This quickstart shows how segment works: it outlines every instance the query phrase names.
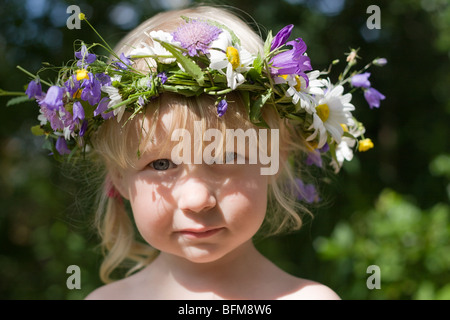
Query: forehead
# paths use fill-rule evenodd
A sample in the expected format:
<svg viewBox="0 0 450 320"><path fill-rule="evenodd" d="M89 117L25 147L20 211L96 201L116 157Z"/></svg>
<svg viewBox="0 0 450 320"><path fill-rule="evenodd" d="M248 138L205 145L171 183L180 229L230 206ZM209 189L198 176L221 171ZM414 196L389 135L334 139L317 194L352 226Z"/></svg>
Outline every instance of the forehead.
<svg viewBox="0 0 450 320"><path fill-rule="evenodd" d="M202 140L207 130L214 129L219 132L224 136L227 129L241 129L245 130L256 127L248 121L243 109L235 99L229 102L229 107L226 113L221 117L218 116L214 97L177 98L175 99L169 96L161 99L155 109L140 119L138 123L144 138L140 149L146 153L162 152L169 150L177 144L181 139L173 137L179 136L179 132L174 134L181 129L185 134L189 134L192 144L196 140Z"/></svg>

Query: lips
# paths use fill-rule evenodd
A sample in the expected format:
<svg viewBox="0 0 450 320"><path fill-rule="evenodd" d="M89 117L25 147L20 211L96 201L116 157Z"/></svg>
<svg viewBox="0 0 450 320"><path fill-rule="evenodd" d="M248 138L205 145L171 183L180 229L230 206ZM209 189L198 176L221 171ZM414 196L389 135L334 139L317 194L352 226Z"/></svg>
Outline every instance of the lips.
<svg viewBox="0 0 450 320"><path fill-rule="evenodd" d="M177 232L177 233L187 237L190 238L206 238L214 235L218 233L224 229L225 228L205 228L201 229L185 229L178 231Z"/></svg>

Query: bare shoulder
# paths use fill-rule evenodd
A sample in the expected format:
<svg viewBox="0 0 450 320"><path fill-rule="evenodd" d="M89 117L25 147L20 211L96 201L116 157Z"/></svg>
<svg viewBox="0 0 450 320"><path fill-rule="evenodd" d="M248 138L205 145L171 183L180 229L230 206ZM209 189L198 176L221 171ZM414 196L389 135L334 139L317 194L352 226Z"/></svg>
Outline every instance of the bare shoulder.
<svg viewBox="0 0 450 320"><path fill-rule="evenodd" d="M325 285L321 284L317 282L305 279L293 277L293 283L295 283L296 290L295 290L284 296L280 298L283 300L341 300L337 293Z"/></svg>
<svg viewBox="0 0 450 320"><path fill-rule="evenodd" d="M137 299L136 293L136 287L138 287L139 277L140 276L134 275L131 276L111 283L110 283L100 287L89 294L85 299L88 300L118 300Z"/></svg>
<svg viewBox="0 0 450 320"><path fill-rule="evenodd" d="M107 284L98 288L89 294L85 299L88 300L120 300L124 299L124 284L122 283L123 280Z"/></svg>

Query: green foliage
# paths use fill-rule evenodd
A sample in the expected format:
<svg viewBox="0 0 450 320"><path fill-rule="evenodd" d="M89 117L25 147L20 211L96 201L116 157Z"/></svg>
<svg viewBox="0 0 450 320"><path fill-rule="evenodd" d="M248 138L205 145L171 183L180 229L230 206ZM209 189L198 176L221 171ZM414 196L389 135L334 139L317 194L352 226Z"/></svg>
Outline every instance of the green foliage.
<svg viewBox="0 0 450 320"><path fill-rule="evenodd" d="M450 299L449 285L450 281L450 254L450 205L442 203L438 203L428 210L423 210L406 197L399 194L393 190L385 189L381 193L373 209L363 212L356 213L347 221L340 221L329 238L323 237L317 238L315 244L318 252L323 259L333 261L337 277L334 284L342 292L343 298L354 299ZM381 273L381 288L369 290L366 285L366 280L369 275L365 272L369 265L376 265L380 267Z"/></svg>
<svg viewBox="0 0 450 320"><path fill-rule="evenodd" d="M308 45L308 50L314 69L325 70L328 62L337 59L344 61L350 47L360 48L359 54L368 58L373 53L390 61L381 71L373 69L374 86L387 97L379 109L359 115L376 147L372 150L358 155L324 191L325 206L312 209L316 217L298 233L264 240L258 244L259 249L281 267L295 275L319 281L331 287L344 299L450 299L449 258L449 238L450 160L449 156L450 74L450 7L447 0L383 0L375 2L381 9L381 30L369 30L365 27L366 9L372 1L345 1L342 10L331 14L321 11L320 5L324 1L308 0L302 1L232 0L221 2L249 13L251 17L239 13L265 37L266 29L276 32L289 23L296 24L292 34L301 36ZM0 94L0 269L0 299L79 299L100 284L98 273L101 257L96 248L98 242L90 227L93 214L91 197L77 197L93 182L86 183L77 173L73 174L78 181L67 177L41 147L44 137L33 137L29 128L37 124L38 109L32 102L5 108L8 100ZM44 61L61 62L73 59L73 40L83 38L88 44L99 40L85 28L70 30L65 27L67 2L60 0L45 0L46 6L40 11L30 6L36 1L3 0L0 12L0 55L3 59L0 65L0 88L16 92L31 78L16 69L17 64L35 73ZM78 4L108 43L114 44L139 22L163 9L153 1L126 1L137 12L135 24L123 25L110 18L115 7L126 2L120 0L100 0ZM67 290L67 267L73 263L81 268L81 290ZM367 267L374 264L381 268L381 289L366 289ZM361 105L366 102L355 95L353 103ZM95 188L88 188L87 194L95 192Z"/></svg>

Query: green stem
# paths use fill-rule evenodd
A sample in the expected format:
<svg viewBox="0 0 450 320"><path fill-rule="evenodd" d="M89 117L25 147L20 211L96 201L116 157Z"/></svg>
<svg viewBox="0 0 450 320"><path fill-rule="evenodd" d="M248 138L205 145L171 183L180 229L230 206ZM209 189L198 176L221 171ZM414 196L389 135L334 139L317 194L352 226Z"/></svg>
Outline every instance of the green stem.
<svg viewBox="0 0 450 320"><path fill-rule="evenodd" d="M0 96L22 96L27 95L23 92L11 92L5 91L1 89L0 90Z"/></svg>
<svg viewBox="0 0 450 320"><path fill-rule="evenodd" d="M112 55L113 55L117 58L119 58L114 52L112 48L109 45L103 38L89 22L87 19L83 19L97 35L104 43Z"/></svg>
<svg viewBox="0 0 450 320"><path fill-rule="evenodd" d="M26 74L30 76L35 79L38 79L38 76L35 75L31 73L25 69L20 66L16 66L17 68ZM53 85L39 78L40 83L41 82L47 85L47 86L51 86Z"/></svg>

